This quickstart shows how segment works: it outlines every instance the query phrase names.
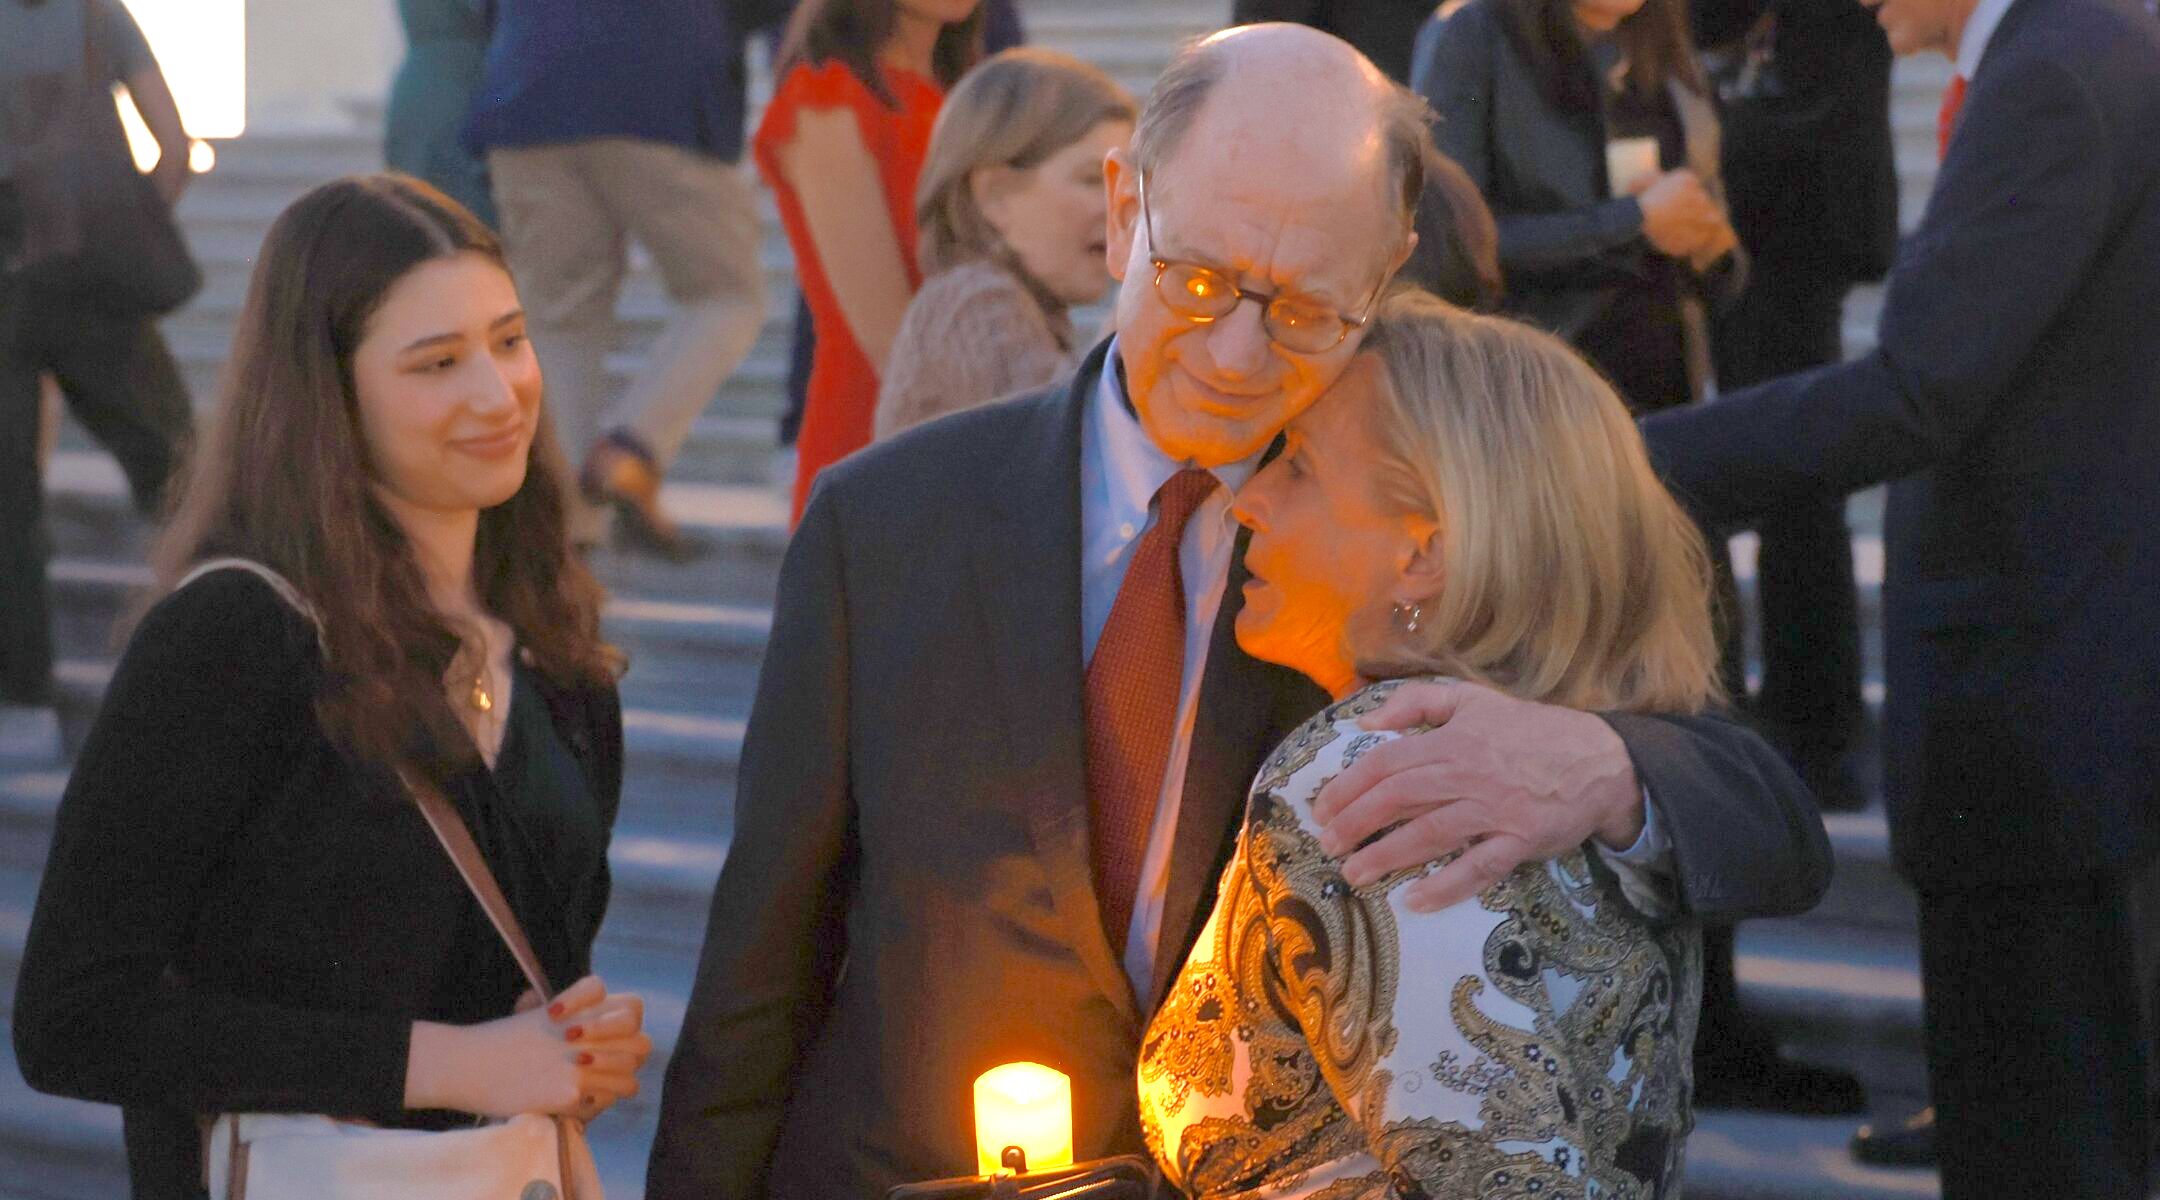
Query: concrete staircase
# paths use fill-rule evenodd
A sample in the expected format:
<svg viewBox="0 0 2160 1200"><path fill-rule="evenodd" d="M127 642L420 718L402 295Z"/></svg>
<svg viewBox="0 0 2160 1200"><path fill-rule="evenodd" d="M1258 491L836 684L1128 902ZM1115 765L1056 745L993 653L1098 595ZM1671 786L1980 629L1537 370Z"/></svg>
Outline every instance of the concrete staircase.
<svg viewBox="0 0 2160 1200"><path fill-rule="evenodd" d="M622 1105L593 1130L611 1196L639 1196L660 1073L678 1030L713 880L727 849L737 759L785 537L785 502L769 483L774 418L781 409L792 282L788 258L767 200L765 262L776 299L755 353L699 422L670 483L666 503L717 549L688 567L603 551L596 564L613 597L605 628L633 657L624 688L629 760L621 823L611 854L618 889L597 950L598 969L614 986L643 992L658 1049L645 1095ZM1751 1002L1804 1054L1861 1071L1884 1114L1896 1117L1923 1102L1913 902L1889 866L1880 811L1831 818L1840 867L1831 899L1808 917L1743 926L1741 974ZM255 250L271 218L309 185L379 164L377 135L360 124L341 134L254 135L220 146L220 168L191 191L180 214L210 277L202 297L166 324L200 409L208 409ZM48 480L65 724L73 746L93 716L116 656L113 623L149 582L143 558L150 531L128 508L119 472L70 425ZM1931 1173L1863 1171L1843 1155L1851 1123L1704 1112L1694 1142L1690 1193L1699 1197L1929 1196L1936 1192ZM30 1093L3 1049L0 1056L0 1200L75 1200L126 1194L117 1110ZM1026 12L1032 38L1102 64L1140 93L1178 39L1219 24L1227 5L1219 0L1032 0ZM11 1015L17 969L65 771L0 771L0 1021ZM1933 110L1945 72L1932 62L1900 65L1898 119L1908 226L1916 219L1933 169ZM626 337L611 365L628 371L654 335L665 303L650 263L636 263L622 305ZM1864 496L1852 505L1870 641L1870 679L1881 678L1873 644L1881 561L1878 505ZM1849 342L1857 349L1871 339L1875 296L1862 293L1848 309ZM1753 558L1745 538L1738 547L1744 575Z"/></svg>

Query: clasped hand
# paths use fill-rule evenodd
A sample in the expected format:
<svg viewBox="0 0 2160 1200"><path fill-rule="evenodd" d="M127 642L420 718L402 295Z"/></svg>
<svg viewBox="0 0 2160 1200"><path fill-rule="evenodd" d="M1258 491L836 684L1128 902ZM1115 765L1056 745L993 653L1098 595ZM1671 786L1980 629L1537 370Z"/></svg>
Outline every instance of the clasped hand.
<svg viewBox="0 0 2160 1200"><path fill-rule="evenodd" d="M445 1108L493 1117L535 1113L590 1119L640 1090L635 1075L653 1050L650 1038L643 1030L643 998L631 993L611 993L597 976L586 976L542 1008L530 993L516 1015L467 1027L416 1022L408 1061L407 1108Z"/></svg>
<svg viewBox="0 0 2160 1200"><path fill-rule="evenodd" d="M1313 805L1324 852L1344 859L1342 873L1352 886L1363 887L1396 871L1427 864L1459 849L1464 854L1405 888L1402 895L1412 911L1437 911L1474 896L1523 863L1558 857L1593 837L1617 850L1631 846L1642 831L1644 798L1623 742L1606 722L1593 714L1516 699L1488 687L1462 682L1406 683L1360 724L1373 731L1433 728L1389 741L1367 752L1324 787Z"/></svg>
<svg viewBox="0 0 2160 1200"><path fill-rule="evenodd" d="M1646 178L1634 188L1643 213L1643 235L1655 250L1670 257L1687 259L1697 270L1705 270L1736 248L1739 242L1726 213L1691 169L1682 168Z"/></svg>

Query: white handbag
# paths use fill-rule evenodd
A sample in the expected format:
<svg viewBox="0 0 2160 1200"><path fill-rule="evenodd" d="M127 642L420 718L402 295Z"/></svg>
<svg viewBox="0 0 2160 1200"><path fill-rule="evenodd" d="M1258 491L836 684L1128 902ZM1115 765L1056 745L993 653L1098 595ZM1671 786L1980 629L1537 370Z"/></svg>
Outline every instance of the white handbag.
<svg viewBox="0 0 2160 1200"><path fill-rule="evenodd" d="M209 1132L209 1195L217 1200L531 1200L599 1197L596 1182L589 1192L577 1189L578 1165L569 1164L572 1188L563 1188L564 1155L573 1149L554 1118L525 1115L469 1129L437 1132L382 1129L314 1114L245 1113L219 1115ZM593 1170L582 1137L575 1139L575 1152L585 1155L584 1172L589 1179Z"/></svg>
<svg viewBox="0 0 2160 1200"><path fill-rule="evenodd" d="M582 1123L574 1118L529 1114L448 1131L394 1130L318 1114L230 1113L218 1115L203 1136L206 1183L211 1200L605 1200ZM536 993L546 1002L554 995L531 947L485 861L451 802L425 778L400 770L399 778ZM241 569L256 574L320 628L318 615L289 581L267 566L247 559L217 559L196 567L179 586L217 569Z"/></svg>

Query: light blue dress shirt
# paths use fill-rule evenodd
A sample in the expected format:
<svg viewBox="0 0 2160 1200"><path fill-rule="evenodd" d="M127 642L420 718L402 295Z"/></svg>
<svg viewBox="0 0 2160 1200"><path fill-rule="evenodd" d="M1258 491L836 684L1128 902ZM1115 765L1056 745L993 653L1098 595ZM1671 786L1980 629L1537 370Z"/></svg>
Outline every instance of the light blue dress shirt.
<svg viewBox="0 0 2160 1200"><path fill-rule="evenodd" d="M1255 472L1260 454L1213 470L1222 485L1192 513L1179 546L1179 566L1185 594L1186 640L1182 680L1168 764L1141 869L1128 937L1120 959L1143 1004L1153 977L1174 842L1200 690L1214 625L1221 607L1238 531L1229 511L1232 494ZM1139 539L1153 523L1152 499L1164 483L1187 465L1164 454L1143 431L1124 393L1114 340L1083 420L1080 458L1082 571L1082 645L1084 664L1092 659Z"/></svg>

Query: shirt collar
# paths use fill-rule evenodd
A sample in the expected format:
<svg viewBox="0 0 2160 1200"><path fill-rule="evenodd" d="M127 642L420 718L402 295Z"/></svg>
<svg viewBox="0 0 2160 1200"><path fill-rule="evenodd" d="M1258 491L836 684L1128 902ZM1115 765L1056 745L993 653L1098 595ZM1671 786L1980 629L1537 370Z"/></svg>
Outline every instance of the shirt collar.
<svg viewBox="0 0 2160 1200"><path fill-rule="evenodd" d="M1147 516L1157 490L1187 464L1166 455L1147 435L1134 412L1126 390L1117 341L1114 336L1109 344L1093 402L1095 426L1109 501L1121 518L1137 522ZM1255 473L1265 448L1245 458L1211 470L1231 495Z"/></svg>
<svg viewBox="0 0 2160 1200"><path fill-rule="evenodd" d="M1979 0L1961 35L1954 57L1956 73L1969 82L1974 78L1994 32L2015 0Z"/></svg>

